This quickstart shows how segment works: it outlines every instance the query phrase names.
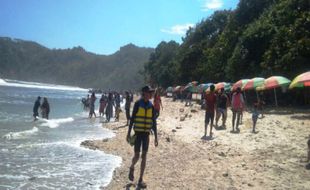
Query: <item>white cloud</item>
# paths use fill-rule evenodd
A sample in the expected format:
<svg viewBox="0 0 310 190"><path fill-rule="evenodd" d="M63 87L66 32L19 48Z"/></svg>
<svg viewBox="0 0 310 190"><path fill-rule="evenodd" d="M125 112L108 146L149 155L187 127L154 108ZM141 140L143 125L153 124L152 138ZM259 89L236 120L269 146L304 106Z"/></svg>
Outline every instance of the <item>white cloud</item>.
<svg viewBox="0 0 310 190"><path fill-rule="evenodd" d="M202 5L202 10L205 11L219 9L223 7L223 1L221 0L205 0L203 6Z"/></svg>
<svg viewBox="0 0 310 190"><path fill-rule="evenodd" d="M179 25L172 26L171 28L167 29L161 29L161 32L172 34L177 35L184 35L189 28L194 26L194 24L188 23L187 24Z"/></svg>

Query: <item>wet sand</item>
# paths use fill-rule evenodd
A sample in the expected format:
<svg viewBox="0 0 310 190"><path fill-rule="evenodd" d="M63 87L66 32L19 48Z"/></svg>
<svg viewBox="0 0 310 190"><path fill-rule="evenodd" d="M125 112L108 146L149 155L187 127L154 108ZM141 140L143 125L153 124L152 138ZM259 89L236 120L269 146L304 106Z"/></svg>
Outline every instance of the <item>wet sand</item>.
<svg viewBox="0 0 310 190"><path fill-rule="evenodd" d="M213 129L213 138L202 138L204 134L204 112L196 103L191 107L184 107L184 103L174 102L170 99L163 98L164 109L159 117L158 122L159 146L155 149L153 135L151 139L144 179L150 189L231 189L310 189L310 170L306 169L307 140L310 133L310 110L293 110L280 108L276 110L267 110L264 118L257 120L257 133L253 135L251 116L250 112L244 112L243 123L240 127L240 133L231 133L231 113L229 109L226 130ZM83 142L84 146L94 149L98 149L111 154L121 156L123 160L121 166L115 170L111 183L103 189L136 189L135 184L139 175L140 163L136 164L134 185L128 179L128 173L133 153L133 148L126 141L127 128L125 118L125 113L123 112L119 121L103 125L103 127L113 130L116 134L115 138L107 140L98 140Z"/></svg>

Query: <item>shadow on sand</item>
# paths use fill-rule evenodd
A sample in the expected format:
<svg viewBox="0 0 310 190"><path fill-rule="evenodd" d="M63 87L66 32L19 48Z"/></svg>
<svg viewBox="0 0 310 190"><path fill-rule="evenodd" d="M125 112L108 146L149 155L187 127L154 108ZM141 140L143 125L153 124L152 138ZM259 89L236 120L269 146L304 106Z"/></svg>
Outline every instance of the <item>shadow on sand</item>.
<svg viewBox="0 0 310 190"><path fill-rule="evenodd" d="M202 135L201 140L209 141L214 140L214 137L208 136L203 136Z"/></svg>
<svg viewBox="0 0 310 190"><path fill-rule="evenodd" d="M215 124L214 128L217 130L226 130L226 127L224 126L216 126Z"/></svg>
<svg viewBox="0 0 310 190"><path fill-rule="evenodd" d="M291 116L292 119L303 120L310 120L310 114L308 115L303 115L297 116L299 115Z"/></svg>
<svg viewBox="0 0 310 190"><path fill-rule="evenodd" d="M116 130L127 127L128 125L126 125L126 124L121 126L115 127L111 130Z"/></svg>
<svg viewBox="0 0 310 190"><path fill-rule="evenodd" d="M139 187L140 186L135 184L131 182L129 183L124 187L126 188L124 189L129 190L133 189L138 190L145 189L147 188L143 188Z"/></svg>

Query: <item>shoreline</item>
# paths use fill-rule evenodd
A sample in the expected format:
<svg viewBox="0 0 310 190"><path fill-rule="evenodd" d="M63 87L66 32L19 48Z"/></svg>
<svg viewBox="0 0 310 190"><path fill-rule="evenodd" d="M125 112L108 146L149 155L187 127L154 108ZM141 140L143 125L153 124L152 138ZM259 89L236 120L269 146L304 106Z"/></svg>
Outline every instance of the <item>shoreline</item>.
<svg viewBox="0 0 310 190"><path fill-rule="evenodd" d="M231 127L231 112L228 108L227 129L223 130L213 128L214 139L203 139L204 121L204 111L197 105L185 108L183 103L175 102L167 98L162 98L164 109L158 119L158 132L159 146L155 149L153 141L155 137L151 136L146 169L144 178L149 189L310 189L310 171L305 169L306 152L307 150L306 143L310 130L310 111L302 111L285 113L285 110L274 110L268 111L263 119L259 119L257 123L257 134L252 134L251 114L247 112L244 113L243 125L239 126L241 130L239 134L230 133ZM135 189L134 185L128 180L128 172L133 154L133 148L126 141L127 128L124 113L120 113L120 122L104 123L103 127L111 130L115 133L115 137L105 140L88 140L86 145L80 145L84 147L103 151L108 154L113 154L122 158L122 162L120 167L115 168L111 182L100 189ZM139 176L140 160L135 167L135 177Z"/></svg>

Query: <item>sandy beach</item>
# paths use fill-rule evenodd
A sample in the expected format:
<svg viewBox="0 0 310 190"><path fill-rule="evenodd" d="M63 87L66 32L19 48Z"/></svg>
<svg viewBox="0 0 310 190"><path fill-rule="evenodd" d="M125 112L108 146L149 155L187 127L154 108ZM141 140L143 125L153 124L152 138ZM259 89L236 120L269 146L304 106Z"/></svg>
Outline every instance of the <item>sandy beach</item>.
<svg viewBox="0 0 310 190"><path fill-rule="evenodd" d="M213 138L202 138L204 134L204 112L197 103L190 107L186 107L180 101L174 102L168 98L162 98L164 108L159 117L158 122L159 146L155 148L153 135L151 139L144 179L150 189L231 189L310 189L310 170L305 169L306 163L307 140L310 133L310 112L305 110L295 110L280 108L276 109L267 109L264 118L257 120L257 134L251 133L252 127L251 113L244 112L243 123L240 127L240 134L231 133L231 113L229 109L226 130L213 130ZM104 123L103 127L110 129L116 134L115 138L104 140L92 140L81 143L83 146L104 151L104 152L122 157L123 161L120 167L115 170L111 183L103 189L136 189L135 185L139 174L140 162L135 167L135 180L133 184L128 180L128 172L133 154L133 148L125 141L127 130L124 111L121 115L120 122Z"/></svg>

